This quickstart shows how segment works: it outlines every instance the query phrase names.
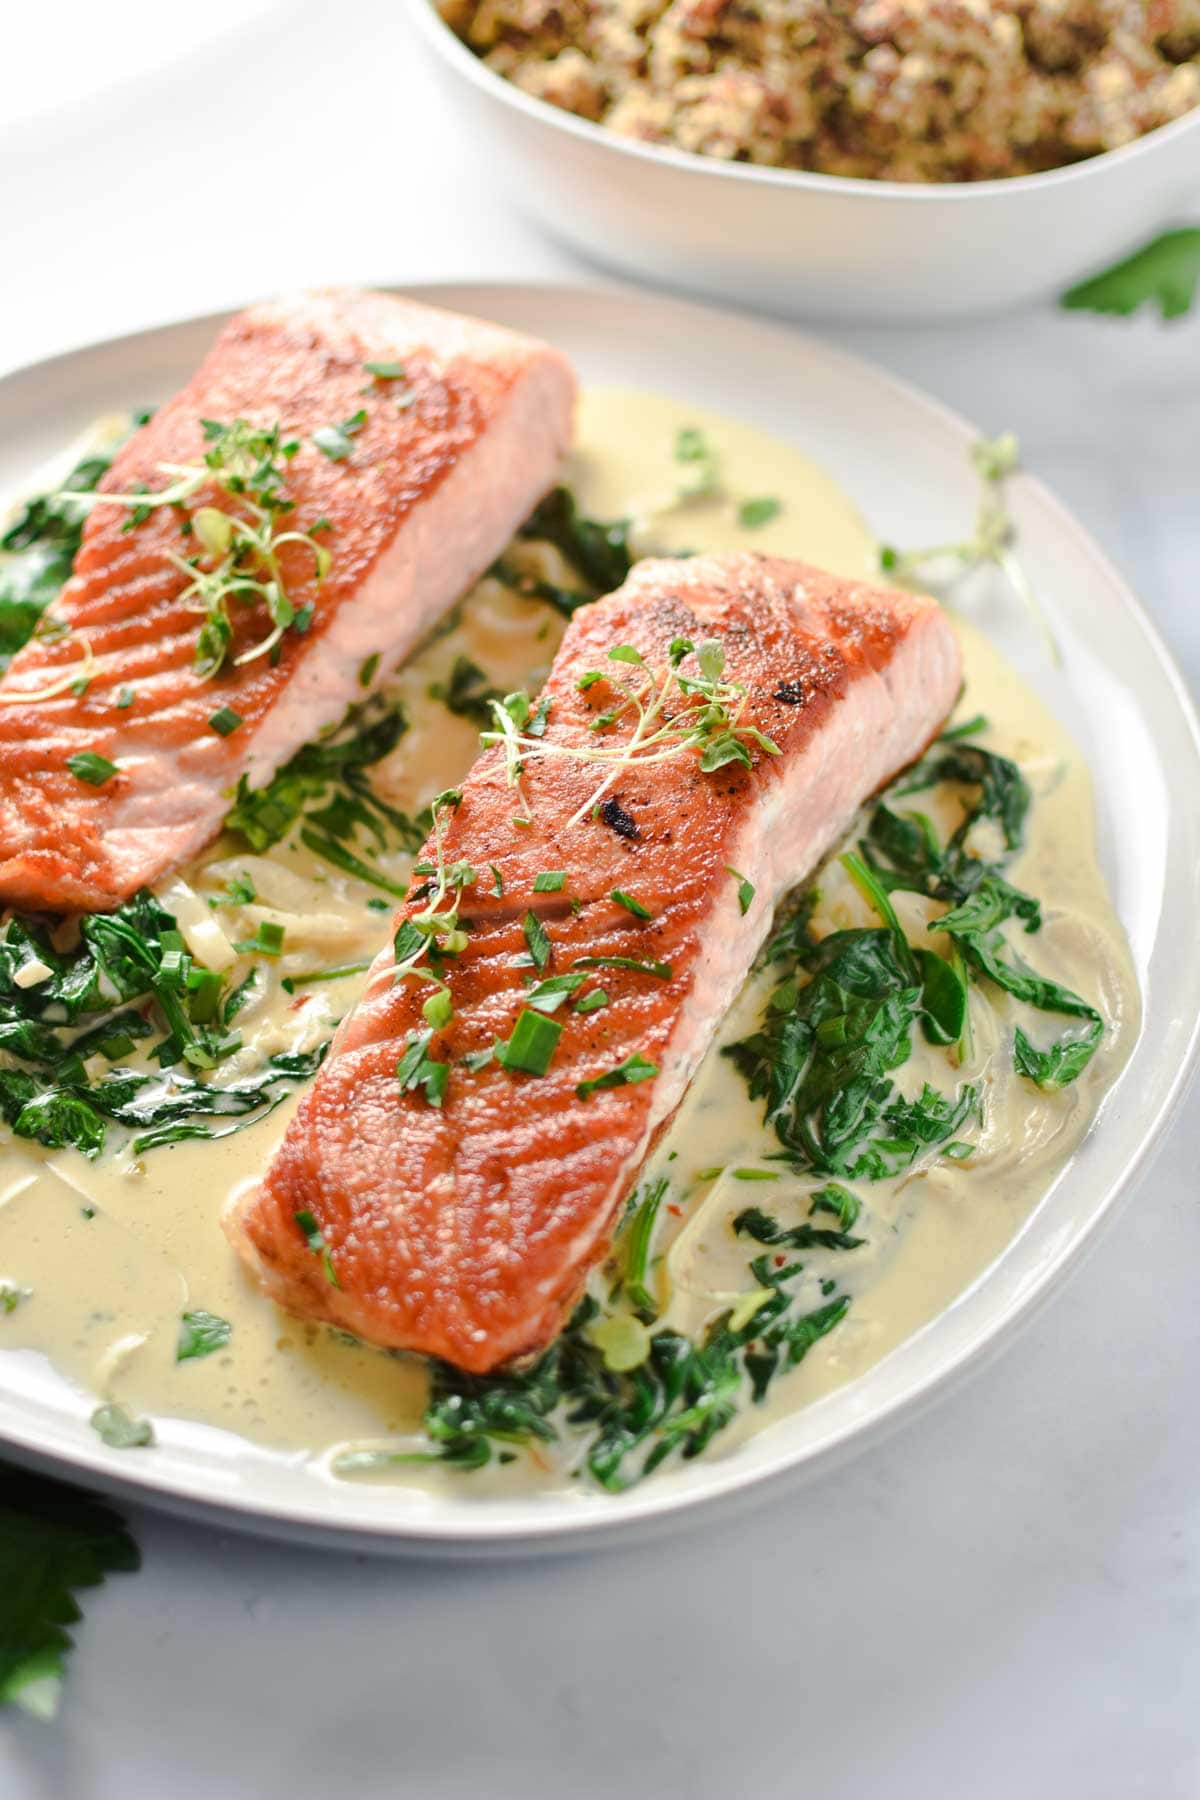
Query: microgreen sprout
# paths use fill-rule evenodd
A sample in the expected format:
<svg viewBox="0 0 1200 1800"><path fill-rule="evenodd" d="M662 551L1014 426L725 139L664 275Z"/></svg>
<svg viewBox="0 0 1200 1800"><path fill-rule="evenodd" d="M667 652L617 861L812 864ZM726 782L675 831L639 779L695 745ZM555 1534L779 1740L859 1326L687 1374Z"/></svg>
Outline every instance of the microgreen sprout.
<svg viewBox="0 0 1200 1800"><path fill-rule="evenodd" d="M970 447L970 459L983 487L972 533L962 540L903 552L890 545L880 546L880 568L903 585L915 587L936 586L989 564L999 569L1026 610L1045 643L1050 658L1057 666L1062 655L1025 571L1014 550L1016 530L1006 502L1005 483L1020 467L1019 441L1011 431L993 439L980 439Z"/></svg>
<svg viewBox="0 0 1200 1800"><path fill-rule="evenodd" d="M430 806L435 840L435 860L424 895L426 906L403 921L394 936L395 967L394 980L399 983L411 976L444 989L447 985L439 970L443 958L457 955L466 947L467 937L457 921L461 888L475 884L475 870L462 861L446 865L444 842L446 820L462 800L461 790L446 790L433 798Z"/></svg>
<svg viewBox="0 0 1200 1800"><path fill-rule="evenodd" d="M284 441L280 425L265 428L237 418L230 424L201 420L206 446L202 462L187 464L162 463L160 472L171 478L162 490L124 493L64 493L57 498L126 507L130 514L127 530L144 521L156 507L184 508L205 486L214 486L222 504L203 504L185 522L198 549L186 558L168 550L168 559L189 578L180 601L202 616L193 665L202 679L214 676L226 662L233 634L229 603L265 606L272 630L235 660L237 667L265 656L276 662L284 633L290 628L301 634L311 621L312 605L296 608L286 591L279 553L288 545L302 546L311 553L318 590L330 569L330 552L308 531L280 528L281 520L295 508L284 487L286 465L301 447L296 440Z"/></svg>
<svg viewBox="0 0 1200 1800"><path fill-rule="evenodd" d="M698 644L680 637L671 642L666 667L655 671L632 645L615 645L607 653L607 662L632 668L636 673L625 681L612 670L587 670L575 685L585 693L603 681L613 701L590 722L595 744L567 744L546 739L544 721L538 734L526 695L512 695L491 704L496 728L480 735L484 744L503 746L509 784L516 787L528 761L555 756L594 765L608 772L568 822L573 827L590 814L621 771L695 754L703 773L711 773L731 763L752 767L751 745L770 755L779 755L778 745L753 726L740 723L746 700L745 685L724 679L724 649L715 638ZM625 722L633 728L621 743L610 743L604 735ZM687 659L694 659L691 672L682 669Z"/></svg>

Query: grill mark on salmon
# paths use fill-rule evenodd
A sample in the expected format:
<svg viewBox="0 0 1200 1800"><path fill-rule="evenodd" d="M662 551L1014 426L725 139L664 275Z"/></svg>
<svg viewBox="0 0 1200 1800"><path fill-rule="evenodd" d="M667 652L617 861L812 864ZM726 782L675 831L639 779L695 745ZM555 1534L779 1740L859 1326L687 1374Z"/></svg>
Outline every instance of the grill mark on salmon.
<svg viewBox="0 0 1200 1800"><path fill-rule="evenodd" d="M769 929L775 906L843 835L861 803L923 749L952 707L961 681L957 639L933 601L845 581L798 563L736 555L642 562L620 591L574 615L548 679L551 742L596 743L587 729L604 702L575 684L617 644L633 644L652 667L665 668L673 638L720 639L727 678L748 688L745 714L781 751L704 774L694 753L623 771L618 794L637 834L616 834L600 818L567 825L597 786L597 768L564 758L529 759L523 779L533 824L513 827L519 806L497 749L474 764L445 835L445 857L502 872L503 897L467 887L459 911L470 927L466 950L445 965L455 1012L427 1049L451 1068L441 1109L399 1086L395 1070L431 989L411 979L396 984L392 949L382 954L263 1180L226 1212L226 1230L271 1295L292 1311L334 1323L373 1343L435 1355L480 1373L544 1346L564 1325L591 1267L607 1252L624 1197L674 1111ZM536 1078L490 1064L471 1073L461 1059L512 1033L531 973L521 924L527 909L539 916L552 946L547 974L569 972L580 957L624 957L670 965L669 981L614 966L595 971L611 1002L590 1015L558 1012L564 1028L547 1074ZM636 1053L658 1066L655 1078L579 1097L576 1089ZM312 1213L328 1246L336 1287L296 1224L296 1213ZM547 868L569 872L561 894L534 894L534 876ZM614 887L633 894L654 916L642 921L611 898ZM757 890L744 916L730 865L749 877ZM396 916L396 927L421 908L411 897Z"/></svg>
<svg viewBox="0 0 1200 1800"><path fill-rule="evenodd" d="M271 630L264 606L230 605L234 636L224 668L207 680L192 667L200 617L179 602L189 579L169 559L196 547L180 534L181 512L164 506L129 530L125 508L97 504L86 521L74 572L52 614L72 629L64 638L35 638L12 660L0 690L0 903L55 911L110 908L197 851L218 831L239 775L262 786L298 747L364 697L358 671L378 652L372 687L379 685L444 612L493 561L553 481L570 436L575 383L566 359L545 345L490 325L379 294L342 290L252 307L227 325L191 383L120 449L99 490L116 494L167 486L162 463L194 464L204 457L202 418L280 426L303 446L286 467L286 489L300 530L326 517L331 569L317 590L311 549L293 542L279 551L286 591L295 608L316 602L308 632L285 632L275 667L265 657L237 669L233 660ZM346 461L332 461L310 442L313 433L362 409L368 414ZM66 766L68 757L86 748L119 765L103 786L87 787ZM67 669L81 670L84 639L95 655L85 693L35 698ZM244 724L224 738L208 722L221 707L232 707ZM364 363L402 363L403 380L374 382ZM229 502L203 488L185 510ZM132 706L114 705L124 687L135 689Z"/></svg>

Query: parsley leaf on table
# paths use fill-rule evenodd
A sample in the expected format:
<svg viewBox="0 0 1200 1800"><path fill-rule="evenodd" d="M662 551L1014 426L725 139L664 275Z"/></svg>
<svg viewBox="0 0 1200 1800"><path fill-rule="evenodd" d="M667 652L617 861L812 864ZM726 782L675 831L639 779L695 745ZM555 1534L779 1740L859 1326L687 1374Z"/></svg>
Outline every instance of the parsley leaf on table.
<svg viewBox="0 0 1200 1800"><path fill-rule="evenodd" d="M1156 302L1165 321L1186 315L1193 305L1200 280L1200 227L1184 227L1165 232L1128 258L1071 288L1061 299L1065 308L1127 317L1145 303Z"/></svg>
<svg viewBox="0 0 1200 1800"><path fill-rule="evenodd" d="M42 1720L54 1717L72 1641L67 1629L82 1617L75 1591L100 1585L110 1573L135 1571L141 1565L138 1549L120 1517L101 1500L0 1462L0 1705L11 1701Z"/></svg>

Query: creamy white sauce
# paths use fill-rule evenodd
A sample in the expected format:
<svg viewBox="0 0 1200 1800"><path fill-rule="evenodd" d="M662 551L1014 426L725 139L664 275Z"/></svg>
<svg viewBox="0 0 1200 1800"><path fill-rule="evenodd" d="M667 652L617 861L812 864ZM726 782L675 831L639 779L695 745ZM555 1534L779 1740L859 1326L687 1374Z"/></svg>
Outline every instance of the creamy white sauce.
<svg viewBox="0 0 1200 1800"><path fill-rule="evenodd" d="M268 1160L295 1102L235 1136L86 1161L75 1152L50 1153L0 1132L0 1347L40 1350L86 1394L122 1404L133 1414L194 1419L276 1448L319 1456L344 1443L385 1441L418 1428L427 1382L419 1361L377 1354L278 1312L245 1275L216 1222L227 1194ZM987 714L986 745L1020 762L1035 792L1026 848L1011 875L1045 902L1045 930L1021 946L1031 961L1100 1006L1108 1025L1103 1045L1082 1078L1059 1094L1043 1095L1011 1072L1011 1008L993 991L973 993L974 1055L958 1072L947 1069L947 1052L919 1042L896 1078L907 1095L929 1080L976 1079L985 1091L984 1124L968 1164L940 1162L886 1182L860 1183L862 1248L804 1256L814 1303L827 1276L854 1297L847 1319L716 1442L719 1455L746 1432L856 1376L952 1301L999 1255L1075 1147L1131 1048L1139 1007L1131 965L1096 862L1089 776L1073 743L976 631L961 627L967 676L961 715ZM871 573L872 539L845 495L800 453L747 427L652 395L602 391L585 396L569 479L587 513L639 519L639 548L752 549L800 556L853 577ZM370 959L388 937L389 915L367 905L376 892L295 846L251 858L225 837L162 891L199 957L240 977L251 964L232 949L266 920L285 926L284 955L265 967L266 985L239 1020L246 1043L222 1078L281 1050L308 1049L326 1038L362 988L359 974L287 994L280 978ZM671 1188L655 1248L666 1322L694 1332L751 1285L746 1263L758 1247L734 1236L727 1221L749 1203L795 1224L814 1182L790 1175L758 1184L734 1178L733 1168L765 1167L778 1145L719 1046L751 1030L770 981L753 980L726 1023L647 1173L667 1174ZM407 709L411 727L374 779L387 799L413 813L465 773L477 751L477 730L428 695L465 654L502 690L539 685L564 628L557 614L486 579L388 687ZM720 494L675 505L676 488L696 472L671 458L679 427L699 426L720 456ZM229 1346L203 1359L176 1362L181 1312L201 1308L232 1322ZM821 877L820 928L876 922L836 864ZM549 1455L471 1478L470 1487L566 1479ZM529 546L516 546L509 560L571 585L572 572ZM739 501L778 496L779 514L754 530L738 524ZM933 909L915 896L896 896L911 936ZM220 899L232 879L249 874L258 897L246 906ZM410 859L400 852L374 860L396 882L405 881ZM440 1485L463 1477L433 1468L403 1478ZM5 1283L21 1297L6 1311Z"/></svg>

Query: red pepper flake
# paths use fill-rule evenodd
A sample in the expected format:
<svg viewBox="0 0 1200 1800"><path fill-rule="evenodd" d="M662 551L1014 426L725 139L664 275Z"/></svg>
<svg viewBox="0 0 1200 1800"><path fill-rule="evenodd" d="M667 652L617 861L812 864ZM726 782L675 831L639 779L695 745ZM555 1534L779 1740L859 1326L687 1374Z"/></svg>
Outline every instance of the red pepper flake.
<svg viewBox="0 0 1200 1800"><path fill-rule="evenodd" d="M674 1216L679 1217L683 1217L683 1210L678 1204L672 1203L668 1203L667 1210Z"/></svg>
<svg viewBox="0 0 1200 1800"><path fill-rule="evenodd" d="M774 1258L774 1265L777 1267L781 1267L785 1266L787 1259L785 1255L781 1254L777 1254Z"/></svg>

